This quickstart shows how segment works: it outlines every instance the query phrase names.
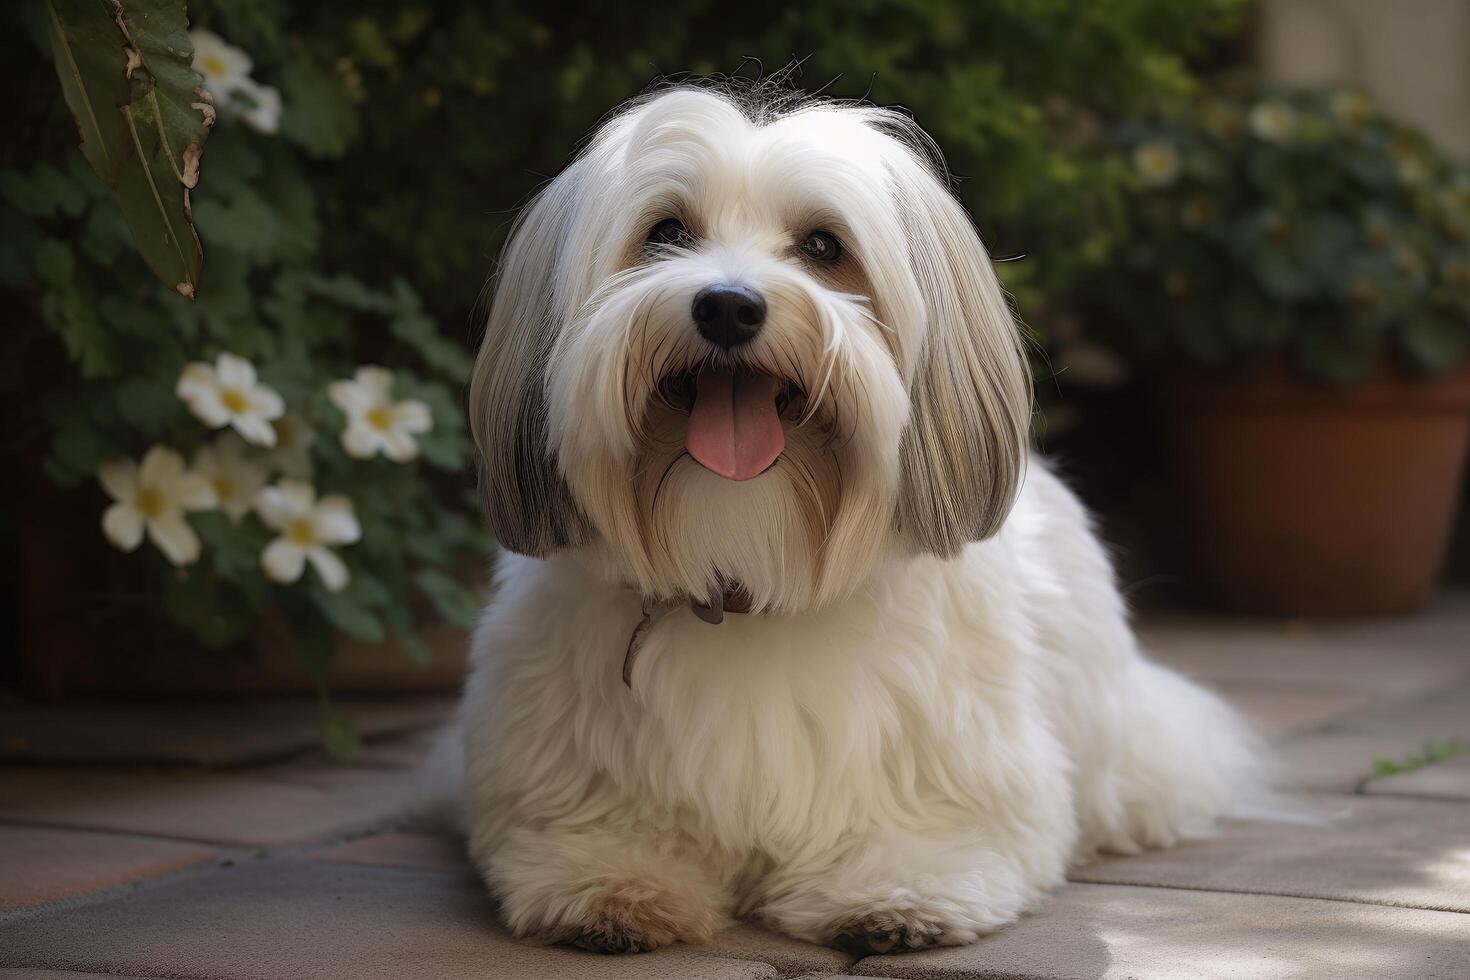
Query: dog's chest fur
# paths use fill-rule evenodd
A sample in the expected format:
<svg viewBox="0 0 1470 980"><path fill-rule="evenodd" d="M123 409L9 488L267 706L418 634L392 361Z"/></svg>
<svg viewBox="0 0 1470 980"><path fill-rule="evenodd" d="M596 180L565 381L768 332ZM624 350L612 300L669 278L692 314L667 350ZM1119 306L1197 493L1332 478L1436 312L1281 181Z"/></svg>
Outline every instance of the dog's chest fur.
<svg viewBox="0 0 1470 980"><path fill-rule="evenodd" d="M495 684L475 696L494 699L484 743L496 746L498 792L515 808L556 812L557 804L609 783L650 823L681 824L728 847L779 852L832 844L856 828L903 825L952 810L957 825L1027 793L1025 775L1005 760L1013 747L1051 738L1035 707L1024 625L1018 622L1020 603L1004 584L976 581L961 564L920 561L906 564L871 591L821 612L798 616L730 615L721 625L709 625L682 608L663 614L643 639L629 689L621 678L622 655L641 613L637 596L572 572L569 562L510 559L502 570L503 592L476 649L498 662Z"/></svg>

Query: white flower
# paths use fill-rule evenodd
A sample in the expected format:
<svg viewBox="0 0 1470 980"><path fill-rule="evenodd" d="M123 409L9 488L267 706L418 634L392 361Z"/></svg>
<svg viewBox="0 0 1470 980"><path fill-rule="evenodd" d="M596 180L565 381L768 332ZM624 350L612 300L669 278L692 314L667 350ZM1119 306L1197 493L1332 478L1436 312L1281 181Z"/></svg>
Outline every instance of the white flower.
<svg viewBox="0 0 1470 980"><path fill-rule="evenodd" d="M316 439L315 429L302 417L294 414L287 414L271 422L276 438L276 443L266 457L267 463L276 473L302 480L309 479L313 471L310 450Z"/></svg>
<svg viewBox="0 0 1470 980"><path fill-rule="evenodd" d="M348 571L342 560L327 546L350 544L360 540L361 530L351 501L342 495L329 495L316 502L314 487L301 481L284 479L260 492L257 507L263 522L282 534L270 542L262 553L261 564L267 576L278 583L289 584L301 578L306 561L310 561L329 591L340 591L349 581Z"/></svg>
<svg viewBox="0 0 1470 980"><path fill-rule="evenodd" d="M139 546L146 530L148 536L173 565L182 566L196 561L200 553L199 539L184 517L184 511L207 509L216 505L216 496L208 480L201 475L187 471L182 457L172 449L155 445L144 456L141 467L130 460L112 461L99 467L99 481L115 502L104 513L102 523L104 534L113 545L124 551L132 551Z"/></svg>
<svg viewBox="0 0 1470 980"><path fill-rule="evenodd" d="M274 135L278 130L282 104L280 94L276 88L248 80L227 103L251 128L268 135Z"/></svg>
<svg viewBox="0 0 1470 980"><path fill-rule="evenodd" d="M216 101L226 100L243 86L250 83L250 74L253 66L250 56L241 49L230 45L213 32L201 29L188 32L194 48L194 69L203 76L205 87Z"/></svg>
<svg viewBox="0 0 1470 980"><path fill-rule="evenodd" d="M248 361L229 353L220 353L215 368L199 361L185 366L176 387L177 395L187 402L193 414L210 428L220 428L229 424L247 441L268 447L274 445L276 436L270 422L284 414L284 402L274 390L257 382L255 367Z"/></svg>
<svg viewBox="0 0 1470 980"><path fill-rule="evenodd" d="M1146 184L1153 186L1165 186L1172 183L1177 177L1180 171L1180 156L1175 146L1167 140L1155 139L1140 144L1133 153L1133 163Z"/></svg>
<svg viewBox="0 0 1470 980"><path fill-rule="evenodd" d="M194 471L209 480L214 491L219 507L234 523L238 523L254 506L257 495L268 480L268 471L262 463L247 456L247 446L234 432L228 432L210 444L200 449L194 458Z"/></svg>
<svg viewBox="0 0 1470 980"><path fill-rule="evenodd" d="M355 371L355 379L333 382L329 388L330 397L349 419L341 438L342 446L349 456L366 459L380 452L393 462L406 462L418 456L418 446L414 436L427 432L433 427L429 405L414 399L394 403L391 399L392 373L380 367L364 366Z"/></svg>
<svg viewBox="0 0 1470 980"><path fill-rule="evenodd" d="M278 90L251 79L252 61L246 52L229 44L213 33L205 30L194 30L189 33L195 50L194 68L203 76L205 86L217 107L227 114L237 116L254 129L265 134L274 134L278 129L281 110L281 100Z"/></svg>
<svg viewBox="0 0 1470 980"><path fill-rule="evenodd" d="M1289 106L1279 101L1269 100L1254 106L1249 115L1249 123L1253 132L1258 138L1271 142L1282 142L1290 138L1296 128L1297 118L1296 112Z"/></svg>

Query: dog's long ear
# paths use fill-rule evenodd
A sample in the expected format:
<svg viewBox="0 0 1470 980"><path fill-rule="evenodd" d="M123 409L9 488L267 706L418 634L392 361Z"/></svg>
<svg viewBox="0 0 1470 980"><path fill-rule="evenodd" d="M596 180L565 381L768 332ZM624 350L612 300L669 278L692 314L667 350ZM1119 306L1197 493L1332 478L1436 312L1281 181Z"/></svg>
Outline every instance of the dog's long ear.
<svg viewBox="0 0 1470 980"><path fill-rule="evenodd" d="M925 167L922 174L904 174L895 182L908 229L911 262L927 305L927 330L911 381L911 417L901 445L900 530L920 548L947 557L955 554L966 544L995 534L1011 509L1025 463L1032 395L1029 374L1015 319L970 218L946 185Z"/></svg>
<svg viewBox="0 0 1470 980"><path fill-rule="evenodd" d="M480 462L480 486L490 520L501 546L535 557L584 541L589 529L560 472L550 438L546 397L546 366L559 326L555 312L556 272L560 250L573 215L574 165L541 191L518 217L499 263L487 330L479 350L470 386L470 423Z"/></svg>

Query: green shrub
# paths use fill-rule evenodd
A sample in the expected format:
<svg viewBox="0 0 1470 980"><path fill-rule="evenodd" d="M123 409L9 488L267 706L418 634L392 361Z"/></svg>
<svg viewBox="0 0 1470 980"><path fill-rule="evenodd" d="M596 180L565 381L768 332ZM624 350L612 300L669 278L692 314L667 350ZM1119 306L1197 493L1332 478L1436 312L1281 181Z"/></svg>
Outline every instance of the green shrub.
<svg viewBox="0 0 1470 980"><path fill-rule="evenodd" d="M265 615L284 614L307 664L322 665L331 629L370 639L393 633L415 646L412 610L423 596L442 617L466 623L477 603L460 583L479 570L488 544L479 531L461 401L485 278L517 204L561 164L598 117L663 71L756 73L799 57L805 86L909 106L948 152L965 197L997 256L1028 255L1002 269L1027 314L1044 327L1047 295L1063 295L1082 272L1110 260L1119 241L1121 191L1132 178L1127 163L1097 151L1105 121L1160 95L1183 95L1192 84L1188 62L1239 25L1243 0L1121 0L1103 5L1015 0L786 5L778 11L700 0L667 10L645 4L382 1L195 0L187 5L215 92L219 119L207 141L191 206L204 254L192 302L149 275L114 197L87 167L48 57L47 16L71 0L51 0L0 12L4 27L33 39L0 69L12 95L13 139L0 153L0 289L37 329L10 331L3 363L12 404L39 407L47 476L64 489L77 521L96 522L109 506L97 477L109 460L139 460L152 446L171 447L196 466L241 458L277 479L308 474L318 492L353 501L362 541L332 546L350 574L339 592L312 565L294 585L273 581L261 559L273 538L295 534L284 516L195 510L180 518L203 540L198 560L175 567L152 545L128 558L134 600L213 647L239 642ZM175 392L188 364L215 365L221 353L244 357L285 404L289 420L316 430L315 443L289 461L255 446L217 445L207 378L195 368L184 399ZM424 402L433 417L415 462L353 457L338 441L348 423L330 385L373 363L392 367L393 399ZM138 0L129 6L177 17L181 4ZM113 540L126 540L130 514L113 517Z"/></svg>
<svg viewBox="0 0 1470 980"><path fill-rule="evenodd" d="M1432 374L1450 370L1470 353L1470 166L1453 161L1417 133L1385 116L1366 97L1353 92L1290 89L1235 77L1154 117L1121 125L1116 130L1119 159L1134 163L1136 188L1127 200L1133 240L1115 274L1097 277L1095 327L1138 356L1175 356L1210 364L1244 362L1281 352L1312 377L1344 383L1366 376L1388 355L1415 371Z"/></svg>

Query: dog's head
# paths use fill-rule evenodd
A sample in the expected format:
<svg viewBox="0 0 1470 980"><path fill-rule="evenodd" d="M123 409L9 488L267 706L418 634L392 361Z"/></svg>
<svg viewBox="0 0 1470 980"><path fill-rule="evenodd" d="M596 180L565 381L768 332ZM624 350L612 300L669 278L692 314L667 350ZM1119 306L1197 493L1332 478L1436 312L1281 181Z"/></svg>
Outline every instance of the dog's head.
<svg viewBox="0 0 1470 980"><path fill-rule="evenodd" d="M631 104L602 125L582 154L526 207L506 247L471 389L471 415L490 518L503 546L533 556L573 547L647 594L710 599L734 582L746 588L755 608L793 611L850 592L886 554L922 550L946 556L996 531L1010 509L1023 464L1031 391L1016 326L990 263L928 137L904 114L863 105L807 101L772 109L700 88L674 88Z"/></svg>

